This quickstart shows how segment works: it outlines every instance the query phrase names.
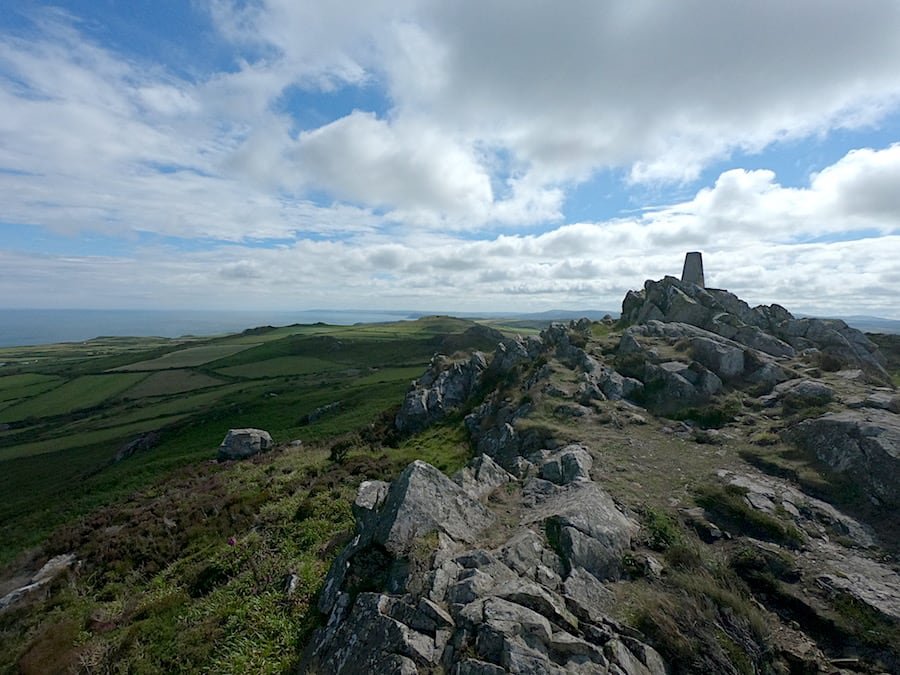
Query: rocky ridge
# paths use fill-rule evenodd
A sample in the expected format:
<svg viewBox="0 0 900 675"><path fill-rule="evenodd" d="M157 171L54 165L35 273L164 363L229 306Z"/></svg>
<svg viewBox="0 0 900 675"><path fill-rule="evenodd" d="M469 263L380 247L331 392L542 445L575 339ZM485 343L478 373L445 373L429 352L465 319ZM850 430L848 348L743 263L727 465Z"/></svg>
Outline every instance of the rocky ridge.
<svg viewBox="0 0 900 675"><path fill-rule="evenodd" d="M539 337L503 339L490 359L479 352L464 360L436 356L426 373L412 385L395 423L400 432L412 433L461 412L478 457L451 479L424 462L413 462L394 482L364 481L353 506L358 529L329 572L318 606L326 620L306 650L304 665L311 672L589 673L746 672L796 673L887 672L900 667L895 638L900 638L900 578L891 549L890 509L895 503L900 417L883 358L866 336L838 321L795 318L779 306L751 308L728 292L706 289L668 277L624 298L622 333L597 337L589 320L549 326ZM853 482L882 519L862 521L814 494L788 471L762 472L774 459L747 463L748 447L795 447L829 471ZM627 612L637 601L654 606Z"/></svg>

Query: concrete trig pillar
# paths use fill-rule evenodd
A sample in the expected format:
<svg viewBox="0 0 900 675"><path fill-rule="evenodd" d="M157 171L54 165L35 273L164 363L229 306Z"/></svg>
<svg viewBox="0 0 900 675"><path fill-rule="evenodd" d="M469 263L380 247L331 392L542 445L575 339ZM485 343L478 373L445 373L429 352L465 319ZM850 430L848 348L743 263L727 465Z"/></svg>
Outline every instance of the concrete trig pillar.
<svg viewBox="0 0 900 675"><path fill-rule="evenodd" d="M688 252L685 257L681 281L695 284L701 287L705 287L702 257L701 252Z"/></svg>

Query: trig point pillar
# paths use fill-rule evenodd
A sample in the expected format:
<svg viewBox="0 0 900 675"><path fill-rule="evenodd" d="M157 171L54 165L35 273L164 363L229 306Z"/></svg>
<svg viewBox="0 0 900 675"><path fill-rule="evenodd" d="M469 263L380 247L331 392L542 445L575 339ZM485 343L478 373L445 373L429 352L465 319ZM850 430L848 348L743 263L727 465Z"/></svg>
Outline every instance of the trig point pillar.
<svg viewBox="0 0 900 675"><path fill-rule="evenodd" d="M705 287L702 257L701 252L688 252L685 257L681 281L695 284L701 287Z"/></svg>

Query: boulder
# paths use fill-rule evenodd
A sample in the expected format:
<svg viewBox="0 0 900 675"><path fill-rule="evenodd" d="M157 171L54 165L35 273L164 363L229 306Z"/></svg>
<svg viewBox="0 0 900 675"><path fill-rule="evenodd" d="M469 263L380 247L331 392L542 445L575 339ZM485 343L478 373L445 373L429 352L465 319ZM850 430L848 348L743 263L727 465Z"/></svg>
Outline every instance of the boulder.
<svg viewBox="0 0 900 675"><path fill-rule="evenodd" d="M266 431L253 428L242 428L240 429L230 429L218 449L217 459L221 461L226 460L244 459L269 450L273 449L273 441L271 435Z"/></svg>
<svg viewBox="0 0 900 675"><path fill-rule="evenodd" d="M761 399L764 405L770 406L780 402L788 407L798 409L827 404L834 398L834 391L831 387L820 381L808 379L792 379L776 385L773 392Z"/></svg>
<svg viewBox="0 0 900 675"><path fill-rule="evenodd" d="M575 481L561 487L541 479L531 479L522 490L529 506L523 524L544 523L551 542L568 568L581 567L601 580L619 578L622 568L622 557L629 548L632 538L638 529L638 524L620 511L611 498L599 485L590 481Z"/></svg>
<svg viewBox="0 0 900 675"><path fill-rule="evenodd" d="M7 609L39 590L46 587L59 576L77 564L76 554L69 553L52 557L33 575L28 579L27 583L10 591L0 598L0 611Z"/></svg>
<svg viewBox="0 0 900 675"><path fill-rule="evenodd" d="M474 542L476 535L494 522L493 514L435 467L417 459L409 465L392 484L374 527L373 540L395 556L406 555L415 539L434 532L442 532L457 541Z"/></svg>
<svg viewBox="0 0 900 675"><path fill-rule="evenodd" d="M900 492L897 488L900 483L900 416L888 411L864 408L841 411L802 421L784 432L785 438L810 452L836 472L847 474L862 484L876 501L893 506L900 504Z"/></svg>
<svg viewBox="0 0 900 675"><path fill-rule="evenodd" d="M514 477L492 460L488 455L482 454L468 463L468 465L459 471L453 476L453 480L474 499L479 499L492 492L499 487L513 481Z"/></svg>
<svg viewBox="0 0 900 675"><path fill-rule="evenodd" d="M666 413L701 404L706 402L723 387L723 383L713 372L696 362L690 364L674 361L657 364L647 363L644 369L644 393L647 404L659 412Z"/></svg>
<svg viewBox="0 0 900 675"><path fill-rule="evenodd" d="M581 445L570 445L557 452L551 454L543 463L540 468L541 478L562 485L578 480L590 480L590 470L593 464L593 460L588 450Z"/></svg>

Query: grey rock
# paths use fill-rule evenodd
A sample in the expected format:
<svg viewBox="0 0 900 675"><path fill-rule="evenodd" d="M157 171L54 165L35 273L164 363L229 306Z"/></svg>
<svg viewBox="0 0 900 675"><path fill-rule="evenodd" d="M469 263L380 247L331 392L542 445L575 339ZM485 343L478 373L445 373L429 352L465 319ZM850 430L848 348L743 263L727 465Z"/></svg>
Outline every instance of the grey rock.
<svg viewBox="0 0 900 675"><path fill-rule="evenodd" d="M361 593L357 597L347 618L325 639L313 640L312 653L308 655L310 670L334 673L339 675L363 672L418 672L416 665L424 666L435 663L441 658L433 637L416 631L388 614L398 600L387 595L372 593Z"/></svg>
<svg viewBox="0 0 900 675"><path fill-rule="evenodd" d="M368 529L378 509L383 505L388 493L390 484L384 481L374 480L370 481L363 481L358 488L357 495L352 507L352 511L356 521L357 532Z"/></svg>
<svg viewBox="0 0 900 675"><path fill-rule="evenodd" d="M482 376L487 367L484 355L476 351L467 361L453 361L442 355L435 355L425 373L411 385L395 421L396 428L403 432L415 432L423 429L464 405L480 384Z"/></svg>
<svg viewBox="0 0 900 675"><path fill-rule="evenodd" d="M826 414L820 417L806 420L785 431L783 435L786 439L811 452L835 471L852 476L868 489L872 497L887 505L900 505L900 491L896 488L900 481L900 416L886 411L870 409L858 409Z"/></svg>
<svg viewBox="0 0 900 675"><path fill-rule="evenodd" d="M621 560L639 526L621 512L610 497L595 483L587 481L576 481L564 486L557 486L547 481L533 479L525 487L526 497L533 503L524 520L525 524L545 522L548 534L555 547L570 568L580 566L601 579L617 579L621 572Z"/></svg>
<svg viewBox="0 0 900 675"><path fill-rule="evenodd" d="M773 392L762 401L766 404L770 404L779 401L791 407L800 408L826 404L834 398L834 390L823 382L809 379L793 379L776 385Z"/></svg>
<svg viewBox="0 0 900 675"><path fill-rule="evenodd" d="M660 364L648 363L645 367L644 391L648 404L661 413L670 412L707 402L713 395L722 389L722 382L715 374L696 362L689 364L678 362L665 362Z"/></svg>
<svg viewBox="0 0 900 675"><path fill-rule="evenodd" d="M568 630L577 630L578 620L566 607L565 602L562 598L551 591L532 581L525 579L512 579L496 586L493 591L494 596L513 602L533 610L545 617L558 627Z"/></svg>
<svg viewBox="0 0 900 675"><path fill-rule="evenodd" d="M149 450L158 445L161 439L161 434L157 431L151 431L140 435L121 446L116 453L113 462L119 462L124 460L139 452Z"/></svg>
<svg viewBox="0 0 900 675"><path fill-rule="evenodd" d="M500 666L476 659L472 658L468 658L456 663L451 671L451 675L502 675L508 671Z"/></svg>
<svg viewBox="0 0 900 675"><path fill-rule="evenodd" d="M543 479L559 484L565 484L579 480L590 480L590 470L594 461L587 449L578 445L570 445L550 455L543 463L540 468L540 474Z"/></svg>
<svg viewBox="0 0 900 675"><path fill-rule="evenodd" d="M560 586L563 569L562 561L554 551L546 547L542 537L529 528L518 533L501 547L498 555L504 564L519 574L547 587L555 590Z"/></svg>
<svg viewBox="0 0 900 675"><path fill-rule="evenodd" d="M743 375L745 367L744 350L736 345L727 344L722 340L715 340L705 337L697 337L691 339L691 349L692 357L710 370L723 380L730 380Z"/></svg>
<svg viewBox="0 0 900 675"><path fill-rule="evenodd" d="M468 495L463 489L434 467L420 460L416 460L408 466L391 486L373 533L373 540L397 557L406 554L415 539L434 532L442 532L458 541L473 542L478 533L494 522L494 517L488 509Z"/></svg>
<svg viewBox="0 0 900 675"><path fill-rule="evenodd" d="M226 435L218 449L218 457L219 461L226 460L244 459L269 450L273 448L273 441L271 435L266 431L253 428L243 428L239 429L230 429Z"/></svg>
<svg viewBox="0 0 900 675"><path fill-rule="evenodd" d="M605 618L606 610L614 604L614 595L592 574L581 567L573 567L563 583L563 594L568 607L579 619L593 623L598 624Z"/></svg>
<svg viewBox="0 0 900 675"><path fill-rule="evenodd" d="M48 586L52 581L77 564L75 553L69 553L52 557L36 572L29 578L27 583L12 590L0 598L0 612L14 605L35 592Z"/></svg>
<svg viewBox="0 0 900 675"><path fill-rule="evenodd" d="M499 487L515 480L513 476L496 463L485 453L472 460L469 464L454 475L453 480L474 499L479 499L492 492Z"/></svg>
<svg viewBox="0 0 900 675"><path fill-rule="evenodd" d="M702 328L774 357L794 357L798 351L814 347L823 355L845 366L861 368L877 381L890 382L883 357L872 342L863 333L846 325L843 321L822 319L796 319L787 310L777 305L752 308L733 294L720 289L705 289L693 284L684 283L673 277L666 277L659 281L647 280L640 292L629 291L623 301L621 321L626 324L640 324L655 320L670 322L683 322Z"/></svg>

